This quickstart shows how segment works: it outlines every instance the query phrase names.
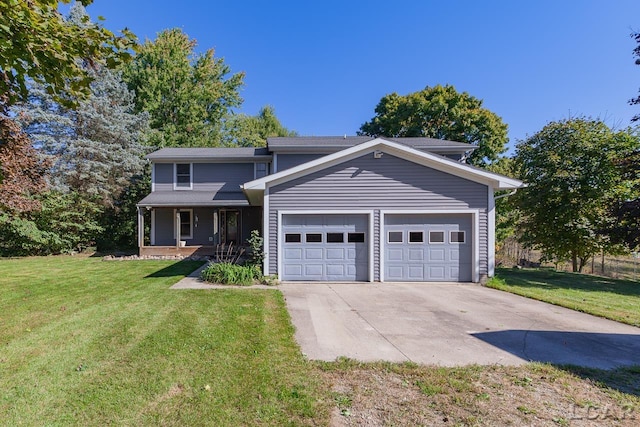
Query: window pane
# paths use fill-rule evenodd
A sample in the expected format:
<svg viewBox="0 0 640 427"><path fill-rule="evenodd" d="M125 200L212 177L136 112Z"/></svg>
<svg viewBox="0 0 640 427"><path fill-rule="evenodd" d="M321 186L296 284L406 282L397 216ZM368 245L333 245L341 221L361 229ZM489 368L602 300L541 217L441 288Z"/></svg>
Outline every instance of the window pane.
<svg viewBox="0 0 640 427"><path fill-rule="evenodd" d="M412 243L423 243L424 239L423 238L423 232L421 231L417 231L419 232L409 232L409 242Z"/></svg>
<svg viewBox="0 0 640 427"><path fill-rule="evenodd" d="M342 233L327 233L327 242L330 243L343 243L344 241L344 234Z"/></svg>
<svg viewBox="0 0 640 427"><path fill-rule="evenodd" d="M320 233L307 233L305 237L307 243L321 243L322 241L322 234Z"/></svg>
<svg viewBox="0 0 640 427"><path fill-rule="evenodd" d="M190 164L176 164L176 173L179 175L190 175Z"/></svg>
<svg viewBox="0 0 640 427"><path fill-rule="evenodd" d="M429 234L429 243L444 243L445 239L445 235L444 231L430 231Z"/></svg>
<svg viewBox="0 0 640 427"><path fill-rule="evenodd" d="M450 242L453 243L464 243L465 241L465 232L463 231L452 231L450 234Z"/></svg>
<svg viewBox="0 0 640 427"><path fill-rule="evenodd" d="M285 242L288 243L297 243L301 242L301 234L295 233L289 233L285 234Z"/></svg>
<svg viewBox="0 0 640 427"><path fill-rule="evenodd" d="M191 212L187 211L182 211L179 213L180 217L180 233L182 237L191 235Z"/></svg>
<svg viewBox="0 0 640 427"><path fill-rule="evenodd" d="M365 234L363 233L348 233L348 242L351 243L361 243L365 242Z"/></svg>
<svg viewBox="0 0 640 427"><path fill-rule="evenodd" d="M388 242L391 243L402 243L403 241L403 232L401 231L390 231L388 234Z"/></svg>

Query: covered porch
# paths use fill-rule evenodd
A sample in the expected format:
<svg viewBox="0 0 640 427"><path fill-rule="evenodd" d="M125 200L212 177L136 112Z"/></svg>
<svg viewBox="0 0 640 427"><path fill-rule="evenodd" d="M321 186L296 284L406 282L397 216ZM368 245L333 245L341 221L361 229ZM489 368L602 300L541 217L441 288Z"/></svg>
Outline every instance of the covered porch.
<svg viewBox="0 0 640 427"><path fill-rule="evenodd" d="M169 192L153 192L138 203L138 244L140 256L215 256L217 251L228 250L229 246L239 248L245 246L252 230L262 231L262 207L251 207L241 192L234 193L179 191Z"/></svg>

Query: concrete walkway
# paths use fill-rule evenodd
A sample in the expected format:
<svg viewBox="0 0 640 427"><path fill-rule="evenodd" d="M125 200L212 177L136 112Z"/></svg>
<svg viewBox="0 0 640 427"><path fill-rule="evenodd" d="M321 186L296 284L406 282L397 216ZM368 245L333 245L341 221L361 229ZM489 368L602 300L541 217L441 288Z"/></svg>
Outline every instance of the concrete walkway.
<svg viewBox="0 0 640 427"><path fill-rule="evenodd" d="M332 361L341 355L363 361L412 361L417 363L450 366L472 364L517 365L531 361L579 365L606 369L626 365L640 365L640 329L500 291L469 284L385 283L284 283L277 287L284 293L296 332L294 336L309 359Z"/></svg>

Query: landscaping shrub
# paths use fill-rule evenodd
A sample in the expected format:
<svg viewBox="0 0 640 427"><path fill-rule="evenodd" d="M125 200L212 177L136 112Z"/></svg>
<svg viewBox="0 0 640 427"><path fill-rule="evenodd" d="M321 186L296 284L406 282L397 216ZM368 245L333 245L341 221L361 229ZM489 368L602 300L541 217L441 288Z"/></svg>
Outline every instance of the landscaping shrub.
<svg viewBox="0 0 640 427"><path fill-rule="evenodd" d="M248 286L253 284L255 280L261 280L262 276L258 268L250 265L242 266L230 263L211 263L201 272L201 278L205 281L213 283Z"/></svg>

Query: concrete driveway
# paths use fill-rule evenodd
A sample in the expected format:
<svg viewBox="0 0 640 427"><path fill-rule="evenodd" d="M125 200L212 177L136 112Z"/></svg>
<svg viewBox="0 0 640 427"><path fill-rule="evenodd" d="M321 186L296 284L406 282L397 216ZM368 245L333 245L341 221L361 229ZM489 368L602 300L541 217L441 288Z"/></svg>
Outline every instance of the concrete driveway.
<svg viewBox="0 0 640 427"><path fill-rule="evenodd" d="M503 292L471 284L379 283L285 283L280 285L296 330L295 337L309 359L330 361L342 356L364 361L412 361L418 363L448 366L474 364L518 365L530 361L536 361L604 368L628 365L640 365L640 329Z"/></svg>

